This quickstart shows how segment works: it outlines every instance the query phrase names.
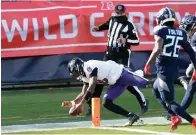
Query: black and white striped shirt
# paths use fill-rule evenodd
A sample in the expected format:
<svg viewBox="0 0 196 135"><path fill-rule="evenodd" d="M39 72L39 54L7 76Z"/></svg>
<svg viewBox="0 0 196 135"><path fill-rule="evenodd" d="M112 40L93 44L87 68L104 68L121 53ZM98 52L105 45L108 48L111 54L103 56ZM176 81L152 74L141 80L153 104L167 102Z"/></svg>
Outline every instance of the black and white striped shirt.
<svg viewBox="0 0 196 135"><path fill-rule="evenodd" d="M134 25L131 21L129 21L127 17L125 15L123 16L114 16L110 18L107 22L99 26L99 31L104 30L108 30L108 46L114 48L117 46L122 47L121 45L117 44L117 39L119 39L121 34L123 35L123 37L127 39L127 41L125 47L128 48L132 45L139 45L139 38L136 29Z"/></svg>

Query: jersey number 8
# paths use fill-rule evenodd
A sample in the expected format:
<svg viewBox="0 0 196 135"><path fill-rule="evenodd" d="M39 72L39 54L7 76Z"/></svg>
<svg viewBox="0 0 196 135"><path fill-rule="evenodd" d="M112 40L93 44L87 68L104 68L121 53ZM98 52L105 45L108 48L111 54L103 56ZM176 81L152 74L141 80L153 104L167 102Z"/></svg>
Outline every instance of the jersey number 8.
<svg viewBox="0 0 196 135"><path fill-rule="evenodd" d="M178 57L179 53L180 45L178 44L180 40L183 40L183 37L175 36L167 35L166 38L166 40L170 39L172 41L169 43L164 45L163 50L163 55L165 56L174 57Z"/></svg>

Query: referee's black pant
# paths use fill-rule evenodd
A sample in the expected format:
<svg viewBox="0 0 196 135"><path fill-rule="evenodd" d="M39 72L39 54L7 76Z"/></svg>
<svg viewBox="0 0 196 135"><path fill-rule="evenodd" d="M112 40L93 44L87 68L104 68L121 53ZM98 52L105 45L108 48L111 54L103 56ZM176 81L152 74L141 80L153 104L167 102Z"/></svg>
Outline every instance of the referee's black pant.
<svg viewBox="0 0 196 135"><path fill-rule="evenodd" d="M132 64L130 62L131 50L129 49L127 49L121 52L118 52L118 53L114 51L115 52L110 51L112 52L106 51L106 52L104 56L103 61L113 60L114 61L120 64L122 64L126 66L131 67L132 70L134 70L134 68ZM129 92L136 96L137 99L141 107L142 108L145 104L145 98L143 94L138 88L137 86L128 86L127 88ZM104 85L102 84L96 84L95 90L93 94L93 97L100 97L102 93ZM91 100L89 100L88 105L89 103L89 107L91 107Z"/></svg>

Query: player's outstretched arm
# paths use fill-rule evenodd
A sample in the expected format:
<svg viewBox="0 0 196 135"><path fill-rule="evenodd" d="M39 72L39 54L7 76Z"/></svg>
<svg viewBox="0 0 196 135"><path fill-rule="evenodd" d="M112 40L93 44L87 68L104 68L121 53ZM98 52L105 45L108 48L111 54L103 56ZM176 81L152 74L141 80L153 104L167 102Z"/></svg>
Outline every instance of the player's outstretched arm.
<svg viewBox="0 0 196 135"><path fill-rule="evenodd" d="M63 101L62 103L62 107L71 107L76 104L80 103L83 98L85 95L86 91L88 87L88 83L84 83L82 89L81 93L79 93L79 94L74 100L70 101Z"/></svg>
<svg viewBox="0 0 196 135"><path fill-rule="evenodd" d="M155 40L155 46L146 64L144 69L145 73L145 74L150 75L150 65L151 65L154 60L155 62L156 57L161 53L163 45L163 41L164 42L162 38L157 35L154 36Z"/></svg>
<svg viewBox="0 0 196 135"><path fill-rule="evenodd" d="M82 99L78 105L75 110L77 110L77 109L82 107L85 102L90 100L92 98L93 92L94 92L97 80L97 76L92 76L89 80L89 85L85 93L85 94Z"/></svg>
<svg viewBox="0 0 196 135"><path fill-rule="evenodd" d="M86 92L88 88L88 83L84 83L83 86L81 93L76 97L74 101L76 105L77 104L80 103L82 99L85 95Z"/></svg>
<svg viewBox="0 0 196 135"><path fill-rule="evenodd" d="M96 76L92 76L89 80L89 85L86 91L84 96L83 97L80 103L82 104L86 101L89 101L91 99L92 95L94 92L96 86L97 78Z"/></svg>

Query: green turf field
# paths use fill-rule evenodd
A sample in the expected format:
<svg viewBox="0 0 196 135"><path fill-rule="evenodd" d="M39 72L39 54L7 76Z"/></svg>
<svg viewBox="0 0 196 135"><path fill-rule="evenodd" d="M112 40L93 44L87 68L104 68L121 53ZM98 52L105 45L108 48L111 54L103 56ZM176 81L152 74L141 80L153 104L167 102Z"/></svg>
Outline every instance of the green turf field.
<svg viewBox="0 0 196 135"><path fill-rule="evenodd" d="M78 129L71 129L59 130L43 131L22 132L16 133L17 134L110 134L114 133L114 130L110 130L94 129L84 128L80 128ZM115 134L138 134L137 132L121 131L115 131Z"/></svg>
<svg viewBox="0 0 196 135"><path fill-rule="evenodd" d="M118 128L108 129L85 128L67 129L56 130L42 131L37 131L19 132L15 134L115 134L113 133L118 134L150 134L148 131L155 131L152 134L156 134L155 132L170 132L168 129L169 129L169 125L164 125L158 126L154 125L152 126L135 126L123 128L124 127L119 128L121 129L120 131L118 126ZM171 132L171 133L189 134L196 134L196 129L195 129L190 125L180 125L176 130ZM138 129L143 130L143 133L140 133ZM133 130L138 130L138 132L136 132ZM131 131L132 129L133 131ZM146 129L146 133L145 132Z"/></svg>
<svg viewBox="0 0 196 135"><path fill-rule="evenodd" d="M72 117L67 115L69 110L61 107L61 102L65 100L71 100L76 97L79 92L80 92L80 88L66 88L64 89L52 89L42 90L20 91L14 91L6 92L2 91L2 100L1 98L2 106L2 115L1 119L2 121L2 125L15 125L22 124L45 123L51 123L75 121L88 120L92 118L83 116L79 117ZM142 90L147 98L151 99L150 100L149 112L147 112L143 117L150 116L160 116L167 113L163 110L160 106L157 101L152 95L151 88ZM127 109L134 112L140 112L140 107L135 97L127 91L121 96L115 102L123 106ZM101 119L121 119L125 117L114 114L101 106ZM176 87L176 101L180 102L185 92L181 87ZM196 100L194 100L191 106L188 111L190 113L196 113Z"/></svg>
<svg viewBox="0 0 196 135"><path fill-rule="evenodd" d="M194 129L192 125L188 124L186 125L182 124L184 125L179 125L179 127L174 131L171 132L173 133L188 134L196 134L196 129ZM169 125L163 125L159 126L161 125L154 126L156 125L152 125L148 126L137 126L137 129L144 129L153 131L164 132L169 132L168 128L169 130Z"/></svg>

